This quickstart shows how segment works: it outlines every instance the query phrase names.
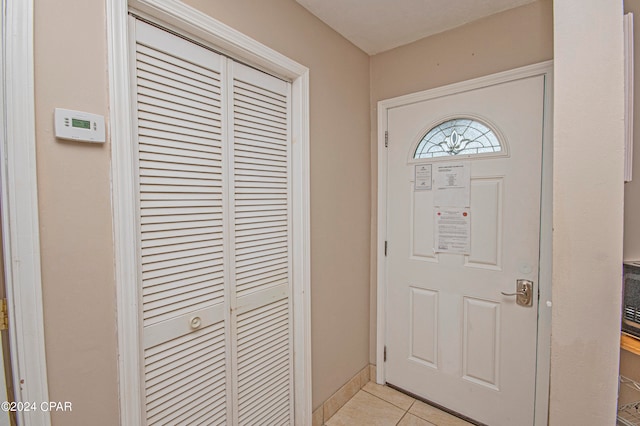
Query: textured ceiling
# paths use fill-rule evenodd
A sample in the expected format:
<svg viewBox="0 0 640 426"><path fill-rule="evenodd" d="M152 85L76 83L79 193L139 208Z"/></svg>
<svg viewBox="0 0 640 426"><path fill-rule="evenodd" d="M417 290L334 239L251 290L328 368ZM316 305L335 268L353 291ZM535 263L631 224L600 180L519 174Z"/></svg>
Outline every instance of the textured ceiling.
<svg viewBox="0 0 640 426"><path fill-rule="evenodd" d="M295 0L300 4L339 33L370 55L382 52L461 25L483 17L532 2L537 0Z"/></svg>

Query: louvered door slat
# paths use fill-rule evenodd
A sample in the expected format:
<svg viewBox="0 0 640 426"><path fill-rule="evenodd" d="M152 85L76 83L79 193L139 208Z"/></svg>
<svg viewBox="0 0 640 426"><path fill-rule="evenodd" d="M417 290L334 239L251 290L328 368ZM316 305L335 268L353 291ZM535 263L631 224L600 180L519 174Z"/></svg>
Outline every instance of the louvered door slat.
<svg viewBox="0 0 640 426"><path fill-rule="evenodd" d="M178 226L193 227L204 221L210 221L221 220L222 215L218 211L210 214L167 215L161 217L153 216L140 217L143 232L145 228L153 226L166 226L166 229L178 229Z"/></svg>
<svg viewBox="0 0 640 426"><path fill-rule="evenodd" d="M146 146L142 145L139 153L141 161L149 161L151 168L165 166L161 163L167 163L171 165L176 164L183 166L179 170L193 171L202 170L210 167L213 168L220 168L221 166L219 160L214 158L210 159L200 157L190 156L188 152L178 155L157 154L153 152L153 148L148 150ZM203 168L198 168L199 165Z"/></svg>
<svg viewBox="0 0 640 426"><path fill-rule="evenodd" d="M161 162L150 160L141 159L139 159L139 164L141 172L148 176L165 176L175 171L175 176L180 176L192 174L211 174L211 175L219 178L220 174L210 170L204 166L198 166L190 164L182 165L173 161ZM166 173L164 174L157 174L159 173Z"/></svg>
<svg viewBox="0 0 640 426"><path fill-rule="evenodd" d="M284 251L279 254L271 255L263 255L255 258L253 262L238 262L236 266L238 273L247 272L257 270L265 266L280 264L284 262L288 262L288 257L286 251Z"/></svg>
<svg viewBox="0 0 640 426"><path fill-rule="evenodd" d="M255 161L260 159L264 160L271 161L277 165L281 165L281 163L286 163L282 157L284 153L273 154L271 150L265 149L257 149L252 151L249 147L246 147L242 145L236 145L236 151L235 149L237 159L244 158L251 159Z"/></svg>
<svg viewBox="0 0 640 426"><path fill-rule="evenodd" d="M287 139L286 135L279 134L271 132L267 129L262 128L258 125L254 125L249 122L245 122L238 125L235 130L239 138L246 142L256 138L257 140L283 146L287 144Z"/></svg>
<svg viewBox="0 0 640 426"><path fill-rule="evenodd" d="M149 82L149 86L158 87L162 86L174 88L180 91L184 97L188 97L192 96L202 102L206 103L210 101L214 101L220 96L220 89L210 84L203 84L199 81L181 77L174 74L170 75L171 70L146 66L143 62L138 62L138 76L139 80Z"/></svg>
<svg viewBox="0 0 640 426"><path fill-rule="evenodd" d="M258 135L253 134L251 135L245 134L240 131L235 131L235 141L244 147L249 147L253 144L259 147L263 147L267 149L280 150L287 150L287 140L276 139L272 137L265 137Z"/></svg>
<svg viewBox="0 0 640 426"><path fill-rule="evenodd" d="M208 130L202 130L192 127L189 122L176 123L145 120L139 120L139 130L140 134L145 136L162 135L170 137L177 137L184 136L186 139L190 138L204 140L210 140L214 141L219 140L219 135L220 129L214 126L210 126Z"/></svg>
<svg viewBox="0 0 640 426"><path fill-rule="evenodd" d="M235 147L238 151L242 151L266 153L271 154L275 151L287 151L287 147L281 144L277 143L272 143L267 141L263 141L258 138L253 138L253 140L242 139L238 136L235 141Z"/></svg>
<svg viewBox="0 0 640 426"><path fill-rule="evenodd" d="M137 78L137 85L153 92L157 92L159 97L162 99L164 94L173 95L173 97L180 99L182 98L182 102L187 104L190 102L204 105L204 108L213 101L213 97L216 93L209 93L210 96L201 96L198 92L196 88L187 88L191 91L182 93L179 95L175 95L167 86L172 82L168 79L164 79L163 82L156 82L154 74L144 73L145 78Z"/></svg>
<svg viewBox="0 0 640 426"><path fill-rule="evenodd" d="M241 105L246 104L255 105L260 108L257 110L267 113L275 114L279 113L283 120L286 120L287 112L287 106L286 102L282 102L282 82L274 82L273 91L261 87L256 84L252 84L244 81L245 77L252 78L249 75L250 71L243 70L244 76L237 78L234 83L234 93L237 104Z"/></svg>
<svg viewBox="0 0 640 426"><path fill-rule="evenodd" d="M199 110L183 108L165 108L159 105L156 99L143 99L138 102L142 104L147 112L143 118L150 121L157 120L175 120L175 124L182 124L188 122L193 123L194 126L202 126L200 129L204 128L206 132L208 130L204 126L211 126L221 128L223 124L217 120L215 115L210 118L201 116L196 114Z"/></svg>
<svg viewBox="0 0 640 426"><path fill-rule="evenodd" d="M189 86L193 86L208 92L214 91L219 93L220 82L215 73L207 73L206 68L195 68L189 63L174 56L167 55L156 49L150 49L144 46L139 46L136 57L138 64L138 69L155 75L160 78L167 78L173 81L177 81ZM195 72L184 67L190 67L194 70L200 72ZM153 81L163 81L156 79L149 79Z"/></svg>
<svg viewBox="0 0 640 426"><path fill-rule="evenodd" d="M176 281L192 279L194 277L207 276L207 279L212 281L219 278L219 282L223 282L220 277L222 269L221 265L212 262L212 265L193 269L170 275L162 275L153 279L148 279L146 285L143 289L143 294L148 294L155 291L160 287L166 289L175 286ZM179 289L181 286L177 286Z"/></svg>
<svg viewBox="0 0 640 426"><path fill-rule="evenodd" d="M165 198L172 194L171 197L179 199L198 199L197 194L201 194L199 199L208 199L219 200L222 189L216 175L211 175L209 179L174 177L155 176L142 169L144 175L140 176L141 200L156 200ZM218 198L211 198L217 193Z"/></svg>
<svg viewBox="0 0 640 426"><path fill-rule="evenodd" d="M219 241L222 236L222 229L219 227L205 226L209 224L195 227L190 223L184 223L185 228L178 228L183 223L172 223L163 229L152 228L145 239L141 241L141 249L143 256L151 256L171 252L176 252L208 246L218 246Z"/></svg>
<svg viewBox="0 0 640 426"><path fill-rule="evenodd" d="M253 106L258 111L263 111L269 114L279 116L286 121L287 111L287 104L282 102L281 94L273 94L268 91L251 84L247 84L238 78L234 83L234 92L235 106Z"/></svg>
<svg viewBox="0 0 640 426"><path fill-rule="evenodd" d="M236 229L238 233L246 231L251 232L259 232L258 230L262 229L262 228L281 227L287 226L286 217L282 221L282 217L276 217L274 218L269 218L264 220L260 223L240 223L236 222Z"/></svg>
<svg viewBox="0 0 640 426"><path fill-rule="evenodd" d="M243 125L249 127L253 127L267 131L279 136L286 137L287 133L286 122L284 124L280 122L275 121L276 117L271 117L267 118L262 114L257 114L253 111L249 110L244 110L244 114L241 109L236 109L234 116L237 120L242 120Z"/></svg>
<svg viewBox="0 0 640 426"><path fill-rule="evenodd" d="M245 113L250 111L260 117L271 119L276 119L284 122L287 118L287 113L286 108L280 101L267 98L261 98L261 94L254 91L247 91L242 86L243 82L239 81L236 85L235 90L235 99L234 110Z"/></svg>
<svg viewBox="0 0 640 426"><path fill-rule="evenodd" d="M215 239L222 237L220 233L214 233L212 234L202 234L188 235L184 237L155 239L143 242L142 247L142 255L154 261L158 261L163 260L163 256L185 257L194 250L199 250L215 246Z"/></svg>
<svg viewBox="0 0 640 426"><path fill-rule="evenodd" d="M148 90L142 91L142 89L138 95L138 102L146 106L148 111L161 115L165 115L169 113L174 116L191 120L197 122L214 125L217 123L221 126L221 123L218 123L218 117L222 112L218 109L206 104L198 104L186 99L180 99L183 103L171 102L167 99L160 99L158 93L152 93ZM166 94L168 99L170 94ZM176 97L171 98L176 100Z"/></svg>
<svg viewBox="0 0 640 426"><path fill-rule="evenodd" d="M171 76L186 76L193 81L203 81L208 84L220 85L220 80L218 74L214 71L209 71L207 66L194 68L192 63L188 59L184 60L174 54L162 52L162 48L146 45L142 43L138 43L136 54L138 61L143 64L149 64L161 68L167 68ZM196 46L191 52L187 52L187 56L190 56L189 53L193 53L198 50Z"/></svg>
<svg viewBox="0 0 640 426"><path fill-rule="evenodd" d="M163 86L145 87L138 84L138 98L140 103L145 105L166 106L173 108L178 111L182 111L187 113L191 112L195 116L215 118L222 113L220 107L192 99L186 98L161 90Z"/></svg>
<svg viewBox="0 0 640 426"><path fill-rule="evenodd" d="M275 250L270 250L267 252L263 252L261 256L256 258L252 256L248 258L237 258L236 262L236 266L240 271L240 268L244 268L251 269L255 265L260 263L264 261L268 261L278 259L288 259L288 253L286 248L283 249Z"/></svg>
<svg viewBox="0 0 640 426"><path fill-rule="evenodd" d="M141 252L145 259L151 262L157 262L163 260L165 256L186 257L186 253L193 253L193 250L211 249L216 248L221 251L222 249L217 242L222 236L221 232L215 228L205 227L185 230L185 235L178 237L172 237L173 233L181 231L153 232L153 238L141 242ZM203 230L201 234L196 233L199 230Z"/></svg>
<svg viewBox="0 0 640 426"><path fill-rule="evenodd" d="M211 130L221 128L221 123L216 120L206 120L198 119L197 116L190 116L186 114L181 114L174 111L163 111L151 105L141 104L145 108L144 112L141 111L138 118L145 128L167 130L171 132L173 128L178 133L192 134L194 131L198 135L209 138Z"/></svg>
<svg viewBox="0 0 640 426"><path fill-rule="evenodd" d="M255 90L247 90L243 85L242 81L236 81L235 86L235 94L234 98L236 107L241 107L258 111L263 111L267 114L279 117L286 120L287 114L287 106L280 102Z"/></svg>
<svg viewBox="0 0 640 426"><path fill-rule="evenodd" d="M144 61L146 56L138 53L136 56L138 85L145 88L167 93L172 93L171 87L178 87L182 90L175 95L186 99L193 98L205 103L207 98L214 98L216 93L220 92L215 82L207 82L203 84L201 80L183 76L176 74L172 74L172 68L171 64L167 63L162 64L158 62L151 64ZM157 45L155 49L150 49L149 55L155 55L162 54L161 47ZM173 55L173 60L177 63L181 62L177 55ZM197 66L193 68L201 72L206 70L205 68ZM202 90L203 96L200 95L198 89ZM192 96L185 96L185 92L191 95ZM141 48L141 44L138 44L137 48ZM194 63L188 64L193 67ZM184 64L188 63L183 61Z"/></svg>

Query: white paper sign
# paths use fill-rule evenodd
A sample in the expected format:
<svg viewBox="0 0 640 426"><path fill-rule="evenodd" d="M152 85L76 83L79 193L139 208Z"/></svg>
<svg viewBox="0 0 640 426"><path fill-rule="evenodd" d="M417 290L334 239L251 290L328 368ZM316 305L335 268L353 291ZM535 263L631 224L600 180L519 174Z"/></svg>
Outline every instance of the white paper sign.
<svg viewBox="0 0 640 426"><path fill-rule="evenodd" d="M432 164L424 164L422 165L415 165L415 183L414 190L417 191L432 190Z"/></svg>
<svg viewBox="0 0 640 426"><path fill-rule="evenodd" d="M447 207L470 207L470 162L460 162L458 163L452 163L436 165L434 173L434 206Z"/></svg>
<svg viewBox="0 0 640 426"><path fill-rule="evenodd" d="M435 237L434 252L441 253L470 254L470 209L466 208L434 208L435 224Z"/></svg>

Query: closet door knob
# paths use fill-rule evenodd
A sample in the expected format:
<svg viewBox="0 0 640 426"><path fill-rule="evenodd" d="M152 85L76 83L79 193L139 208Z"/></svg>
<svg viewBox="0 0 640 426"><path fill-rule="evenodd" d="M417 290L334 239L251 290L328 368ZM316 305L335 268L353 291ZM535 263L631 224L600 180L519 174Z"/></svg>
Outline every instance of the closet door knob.
<svg viewBox="0 0 640 426"><path fill-rule="evenodd" d="M196 329L200 328L200 327L202 324L201 318L197 316L196 317L192 317L190 320L190 327L195 330Z"/></svg>

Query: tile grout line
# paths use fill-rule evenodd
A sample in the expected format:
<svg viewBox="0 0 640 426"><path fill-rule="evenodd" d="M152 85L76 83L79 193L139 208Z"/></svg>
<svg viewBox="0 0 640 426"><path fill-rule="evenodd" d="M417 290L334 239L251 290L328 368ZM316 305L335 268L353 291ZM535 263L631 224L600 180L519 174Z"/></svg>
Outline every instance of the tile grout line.
<svg viewBox="0 0 640 426"><path fill-rule="evenodd" d="M403 415L396 424L396 426L398 426L407 415L408 413L408 411L405 411L405 413Z"/></svg>
<svg viewBox="0 0 640 426"><path fill-rule="evenodd" d="M392 405L395 407L400 409L406 412L412 407L416 400L415 398L409 397L413 399L413 401L409 407L409 408L405 410L405 409L399 406L394 403L383 398L368 391L364 389L364 385L361 389L364 392ZM383 386L385 385L380 385Z"/></svg>
<svg viewBox="0 0 640 426"><path fill-rule="evenodd" d="M432 421L421 416L417 413L410 413L411 408L420 400L413 398L413 402L412 403L406 411L405 415L408 414L415 416L417 418L429 423L429 425L438 426L437 424L430 422ZM426 404L422 401L419 401L424 404Z"/></svg>
<svg viewBox="0 0 640 426"><path fill-rule="evenodd" d="M389 401L388 401L381 397L365 390L364 387L360 389L370 395L378 399L404 411L407 411L393 403Z"/></svg>

